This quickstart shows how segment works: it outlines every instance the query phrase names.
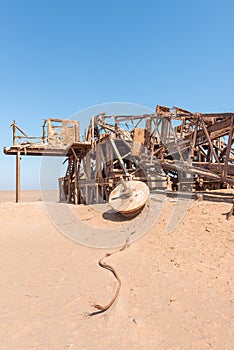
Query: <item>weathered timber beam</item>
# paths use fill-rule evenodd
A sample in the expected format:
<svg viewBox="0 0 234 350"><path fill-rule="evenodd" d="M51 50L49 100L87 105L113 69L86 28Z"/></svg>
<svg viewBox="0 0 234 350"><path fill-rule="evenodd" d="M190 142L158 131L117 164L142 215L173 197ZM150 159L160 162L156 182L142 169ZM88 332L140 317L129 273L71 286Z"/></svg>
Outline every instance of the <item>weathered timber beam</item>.
<svg viewBox="0 0 234 350"><path fill-rule="evenodd" d="M213 125L207 126L206 129L209 135L210 140L213 140L222 137L226 135L230 132L230 125L231 119L227 118ZM181 150L189 149L191 145L191 134L189 134L178 140L178 146L179 146ZM204 144L209 142L206 135L204 128L197 131L196 142L196 146ZM175 144L174 140L173 142L169 143L168 146L169 148L173 148L173 144Z"/></svg>
<svg viewBox="0 0 234 350"><path fill-rule="evenodd" d="M230 128L229 137L227 146L226 155L224 166L223 173L223 177L226 177L227 175L227 169L229 161L229 157L232 144L232 140L234 127L234 118L232 118Z"/></svg>
<svg viewBox="0 0 234 350"><path fill-rule="evenodd" d="M228 134L230 130L230 128L231 118L225 118L225 119L221 121L207 127L207 130L212 141L213 138L214 139L219 138ZM199 130L197 136L197 144L199 144L203 143L202 140L202 139L205 135L204 130ZM233 116L234 118L234 115Z"/></svg>
<svg viewBox="0 0 234 350"><path fill-rule="evenodd" d="M162 166L163 170L170 170L183 171L183 172L201 176L213 179L216 179L217 181L221 181L229 183L233 185L234 183L234 178L230 177L223 178L220 174L216 174L201 167L197 167L192 165L193 166L187 165L189 164L185 162L175 161L172 162L168 161L163 161L165 162L160 162L161 166Z"/></svg>
<svg viewBox="0 0 234 350"><path fill-rule="evenodd" d="M221 175L222 177L233 176L234 178L234 164L228 164L227 169L227 171L226 176L223 176L222 173L225 165L224 163L220 163L219 165L214 163L204 162L192 162L192 166L202 168L207 169L211 171ZM220 170L221 167L221 172Z"/></svg>
<svg viewBox="0 0 234 350"><path fill-rule="evenodd" d="M75 153L74 154L74 204L77 205L79 200L78 191L78 172L77 167L78 163L78 159Z"/></svg>
<svg viewBox="0 0 234 350"><path fill-rule="evenodd" d="M190 147L189 158L189 163L191 164L194 157L195 146L196 142L197 135L198 125L198 119L195 125L192 137L192 143Z"/></svg>
<svg viewBox="0 0 234 350"><path fill-rule="evenodd" d="M17 204L20 200L20 153L18 150L16 157L16 202Z"/></svg>
<svg viewBox="0 0 234 350"><path fill-rule="evenodd" d="M221 118L221 119L225 118L229 117L227 118L232 118L234 117L234 113L232 113L228 112L228 113L203 113L199 115L206 117L207 118L213 119L211 118Z"/></svg>
<svg viewBox="0 0 234 350"><path fill-rule="evenodd" d="M116 145L114 141L115 140L110 139L110 141L114 150L115 153L124 172L126 176L129 176L128 170L126 169L122 158Z"/></svg>
<svg viewBox="0 0 234 350"><path fill-rule="evenodd" d="M14 125L15 128L19 131L26 137L28 137L28 136L19 126L14 123L15 124L11 124ZM15 135L16 137L16 138L20 136Z"/></svg>
<svg viewBox="0 0 234 350"><path fill-rule="evenodd" d="M201 123L202 121L203 130L205 134L210 147L210 149L214 156L217 163L220 164L219 159L216 152L215 153L214 147L211 140L210 136L205 125L204 121L202 117L200 117Z"/></svg>
<svg viewBox="0 0 234 350"><path fill-rule="evenodd" d="M227 150L227 145L221 152L220 154L220 158L222 158L225 154ZM232 148L229 150L232 152L234 152L234 149ZM234 137L232 140L232 145L234 142Z"/></svg>

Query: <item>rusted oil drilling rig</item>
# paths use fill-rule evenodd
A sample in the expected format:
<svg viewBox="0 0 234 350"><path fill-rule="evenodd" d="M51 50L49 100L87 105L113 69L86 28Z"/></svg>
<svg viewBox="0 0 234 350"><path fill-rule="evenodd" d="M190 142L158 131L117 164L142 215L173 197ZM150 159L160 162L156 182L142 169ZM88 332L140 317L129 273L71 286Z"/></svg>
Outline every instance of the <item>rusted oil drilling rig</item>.
<svg viewBox="0 0 234 350"><path fill-rule="evenodd" d="M13 122L13 147L3 149L6 154L16 155L18 174L20 155L66 156L67 168L65 176L59 179L60 200L77 204L82 203L86 204L97 203L108 200L110 193L114 189L121 179L128 180L137 180L145 182L151 190L169 188L180 191L192 191L210 189L216 189L234 185L234 113L225 113L209 114L193 113L177 107L171 108L157 105L155 113L142 115L126 115L116 116L103 113L92 117L88 129L84 133L82 141L80 141L80 134L79 121L73 120L47 119L43 125L43 135L38 140L29 137Z"/></svg>

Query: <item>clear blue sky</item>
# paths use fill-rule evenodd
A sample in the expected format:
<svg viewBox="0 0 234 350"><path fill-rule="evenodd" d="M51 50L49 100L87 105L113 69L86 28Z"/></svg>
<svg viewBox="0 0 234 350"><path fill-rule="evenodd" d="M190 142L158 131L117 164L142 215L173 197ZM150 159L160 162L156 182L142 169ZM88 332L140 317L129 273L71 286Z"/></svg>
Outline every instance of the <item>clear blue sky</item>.
<svg viewBox="0 0 234 350"><path fill-rule="evenodd" d="M234 79L234 2L230 0L219 1L215 0L153 0L120 0L116 1L108 0L26 0L0 1L0 147L11 145L11 132L9 126L13 119L31 135L37 135L41 133L42 118L49 117L67 118L78 111L93 105L114 101L136 103L154 109L156 104L171 106L175 105L193 111L209 112L234 111L233 83ZM24 158L22 162L22 189L38 188L39 159ZM14 157L4 156L1 149L0 162L0 190L14 189Z"/></svg>

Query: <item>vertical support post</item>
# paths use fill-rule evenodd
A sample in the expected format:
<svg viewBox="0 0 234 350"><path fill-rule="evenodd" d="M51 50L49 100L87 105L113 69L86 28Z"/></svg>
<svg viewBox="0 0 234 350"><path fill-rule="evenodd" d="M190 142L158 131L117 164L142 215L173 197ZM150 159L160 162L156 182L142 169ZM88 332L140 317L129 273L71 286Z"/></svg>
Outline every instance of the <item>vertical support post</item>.
<svg viewBox="0 0 234 350"><path fill-rule="evenodd" d="M168 120L164 117L162 118L161 127L161 140L163 145L165 145L167 143L168 131L168 124L169 124Z"/></svg>
<svg viewBox="0 0 234 350"><path fill-rule="evenodd" d="M96 204L99 203L99 185L97 182L96 184L95 187L96 185L95 192L96 192L95 195L95 202Z"/></svg>
<svg viewBox="0 0 234 350"><path fill-rule="evenodd" d="M13 145L15 145L16 141L16 123L14 119L12 126L13 132Z"/></svg>
<svg viewBox="0 0 234 350"><path fill-rule="evenodd" d="M89 188L87 183L86 182L85 189L85 196L86 200L85 198L85 204L87 204L88 206L89 202Z"/></svg>
<svg viewBox="0 0 234 350"><path fill-rule="evenodd" d="M148 147L149 147L151 135L152 133L152 121L151 117L147 117L145 123L145 146Z"/></svg>
<svg viewBox="0 0 234 350"><path fill-rule="evenodd" d="M68 175L67 173L68 177L68 191L67 202L70 203L71 199L71 156L69 156L68 163Z"/></svg>
<svg viewBox="0 0 234 350"><path fill-rule="evenodd" d="M75 180L74 189L74 204L77 205L78 203L78 178L77 163L77 159L78 158L74 157L74 175L75 173L74 182Z"/></svg>
<svg viewBox="0 0 234 350"><path fill-rule="evenodd" d="M234 118L232 118L231 121L230 125L230 129L228 143L226 151L226 155L225 159L224 166L222 173L222 177L225 179L227 177L227 173L228 165L230 158L230 152L232 144L232 141L234 129Z"/></svg>
<svg viewBox="0 0 234 350"><path fill-rule="evenodd" d="M94 142L94 117L92 117L92 122L91 120L92 125L91 134L91 142L93 146Z"/></svg>
<svg viewBox="0 0 234 350"><path fill-rule="evenodd" d="M44 122L42 126L43 133L42 138L42 142L45 143L46 141L46 129L45 131L46 122L48 121L44 120Z"/></svg>
<svg viewBox="0 0 234 350"><path fill-rule="evenodd" d="M193 133L193 137L192 142L190 147L189 158L189 164L191 165L194 158L194 153L196 142L197 135L198 125L198 118L194 127Z"/></svg>
<svg viewBox="0 0 234 350"><path fill-rule="evenodd" d="M20 199L20 151L17 151L16 160L16 203L18 203Z"/></svg>
<svg viewBox="0 0 234 350"><path fill-rule="evenodd" d="M84 129L83 140L84 143L86 141L86 137L87 133L85 132L88 130Z"/></svg>

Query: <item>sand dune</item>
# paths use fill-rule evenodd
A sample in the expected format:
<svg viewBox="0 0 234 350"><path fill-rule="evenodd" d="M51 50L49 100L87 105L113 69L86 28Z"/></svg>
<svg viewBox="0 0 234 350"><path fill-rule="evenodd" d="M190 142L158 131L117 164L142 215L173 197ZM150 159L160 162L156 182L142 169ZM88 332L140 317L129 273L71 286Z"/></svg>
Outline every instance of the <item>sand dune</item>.
<svg viewBox="0 0 234 350"><path fill-rule="evenodd" d="M118 300L106 313L92 317L87 317L87 313L93 310L90 304L94 301L105 305L112 297L116 287L116 281L111 273L100 268L97 262L109 249L98 249L82 246L64 237L55 227L47 215L39 191L24 191L21 196L22 203L14 204L14 192L0 192L0 268L1 272L0 287L0 315L1 350L40 349L52 350L71 349L118 349L201 350L232 350L234 342L234 217L227 222L225 215L232 206L228 203L222 202L192 201L183 220L172 234L165 234L166 226L176 201L168 198L158 220L148 233L134 242L126 249L110 257L108 261L118 272L122 282L122 286ZM108 225L108 218L99 218L99 225ZM71 209L80 211L87 218L86 207ZM112 226L120 223L109 222ZM91 220L95 220L93 211Z"/></svg>

